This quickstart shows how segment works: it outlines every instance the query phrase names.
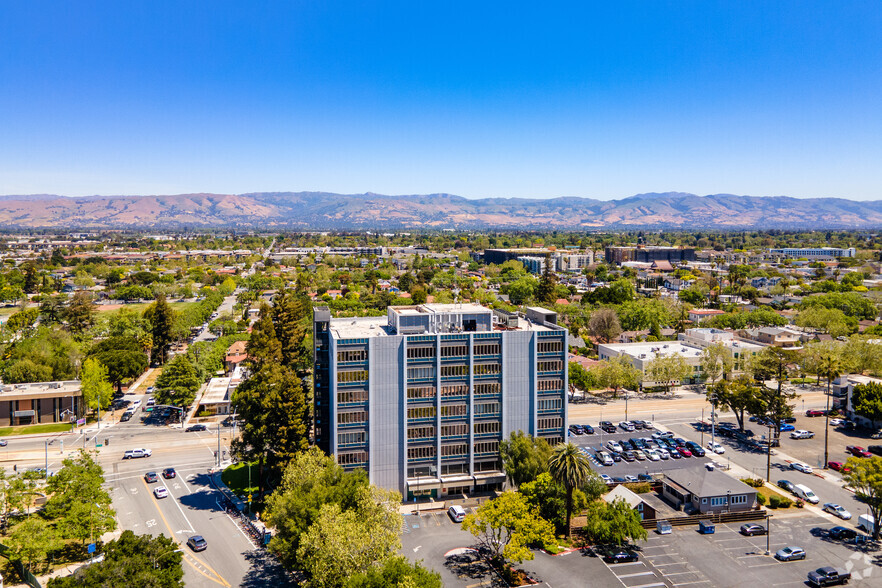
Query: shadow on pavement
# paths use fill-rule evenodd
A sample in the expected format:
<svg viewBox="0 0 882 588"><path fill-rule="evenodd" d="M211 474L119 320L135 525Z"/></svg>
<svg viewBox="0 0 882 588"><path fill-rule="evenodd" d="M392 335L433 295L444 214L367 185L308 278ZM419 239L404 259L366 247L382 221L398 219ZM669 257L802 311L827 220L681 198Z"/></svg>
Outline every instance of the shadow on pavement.
<svg viewBox="0 0 882 588"><path fill-rule="evenodd" d="M249 588L280 587L294 587L300 585L294 578L288 574L280 564L265 550L251 550L244 554L249 567L239 587Z"/></svg>

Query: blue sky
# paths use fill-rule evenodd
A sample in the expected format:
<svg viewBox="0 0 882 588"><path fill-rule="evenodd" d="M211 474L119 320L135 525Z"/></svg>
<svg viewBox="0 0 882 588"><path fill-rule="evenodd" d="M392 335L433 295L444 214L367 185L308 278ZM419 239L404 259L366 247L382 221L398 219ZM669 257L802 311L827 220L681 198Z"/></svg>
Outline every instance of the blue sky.
<svg viewBox="0 0 882 588"><path fill-rule="evenodd" d="M68 195L325 190L334 192L403 194L445 192L474 198L578 196L609 199L650 191L841 197L864 200L882 198L882 4L877 1L827 2L786 1L482 2L337 2L329 0L256 2L48 2L31 0L0 5L0 194L55 193Z"/></svg>

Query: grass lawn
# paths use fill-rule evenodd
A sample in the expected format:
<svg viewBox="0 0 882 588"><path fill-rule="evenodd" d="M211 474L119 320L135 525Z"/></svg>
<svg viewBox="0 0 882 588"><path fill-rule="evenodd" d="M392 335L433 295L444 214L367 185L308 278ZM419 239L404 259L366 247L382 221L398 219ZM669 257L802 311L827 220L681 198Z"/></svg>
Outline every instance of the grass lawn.
<svg viewBox="0 0 882 588"><path fill-rule="evenodd" d="M257 462L252 462L251 473L251 487L248 483L249 479L248 467L248 463L240 463L231 465L222 472L222 481L237 495L246 500L249 493L253 495L251 506L252 511L263 512L263 502L257 499L258 487L258 469Z"/></svg>
<svg viewBox="0 0 882 588"><path fill-rule="evenodd" d="M105 304L96 305L95 308L98 314L109 313L116 312L122 308L136 312L141 314L151 303L133 303L131 304L124 304L120 305L114 304L109 305ZM177 311L182 311L198 305L198 302L174 302L168 304L171 308Z"/></svg>
<svg viewBox="0 0 882 588"><path fill-rule="evenodd" d="M794 502L789 508L795 508L796 497L782 491L777 491L764 486L756 489L758 493L763 495L766 499L764 507L771 508L769 505L769 500L771 496L776 496L779 498L785 497ZM776 509L771 510L786 510L783 508L779 507Z"/></svg>
<svg viewBox="0 0 882 588"><path fill-rule="evenodd" d="M71 430L71 424L67 423L52 423L50 424L28 425L20 426L6 427L0 428L0 437L28 434L55 433L56 432L67 432Z"/></svg>

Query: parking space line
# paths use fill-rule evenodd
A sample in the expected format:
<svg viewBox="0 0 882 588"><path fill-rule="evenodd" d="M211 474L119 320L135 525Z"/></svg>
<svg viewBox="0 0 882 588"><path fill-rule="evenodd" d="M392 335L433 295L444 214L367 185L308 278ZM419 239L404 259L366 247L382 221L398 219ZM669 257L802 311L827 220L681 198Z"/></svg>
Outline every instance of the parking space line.
<svg viewBox="0 0 882 588"><path fill-rule="evenodd" d="M641 576L652 575L654 576L654 573L651 571L647 571L645 572L641 572L629 574L622 575L616 576L621 579Z"/></svg>
<svg viewBox="0 0 882 588"><path fill-rule="evenodd" d="M629 587L627 588L651 588L663 586L667 585L663 583L652 583L650 584L646 584L637 586Z"/></svg>
<svg viewBox="0 0 882 588"><path fill-rule="evenodd" d="M641 565L645 566L644 562L639 561L635 561L637 562L628 562L616 564L616 568L619 568L627 566L637 565ZM614 568L610 568L611 570Z"/></svg>
<svg viewBox="0 0 882 588"><path fill-rule="evenodd" d="M680 583L672 583L674 587L675 586L682 586L695 584L706 583L712 583L708 580L701 580L697 581Z"/></svg>

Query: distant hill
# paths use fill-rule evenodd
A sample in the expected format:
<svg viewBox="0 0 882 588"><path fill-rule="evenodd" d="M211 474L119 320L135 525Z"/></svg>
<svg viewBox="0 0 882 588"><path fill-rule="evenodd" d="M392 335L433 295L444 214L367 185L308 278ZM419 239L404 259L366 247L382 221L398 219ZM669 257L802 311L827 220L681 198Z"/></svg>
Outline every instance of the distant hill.
<svg viewBox="0 0 882 588"><path fill-rule="evenodd" d="M845 229L882 227L882 201L861 202L832 198L802 199L782 196L760 197L721 194L702 196L677 192L640 194L619 200L605 201L574 197L543 199L497 198L470 199L448 194L386 196L372 193L348 195L318 192L277 192L240 194L193 194L154 196L99 196L74 198L50 195L0 196L0 228L131 229L261 228L297 230L370 229L553 229L582 230L656 228L679 229L806 228Z"/></svg>

